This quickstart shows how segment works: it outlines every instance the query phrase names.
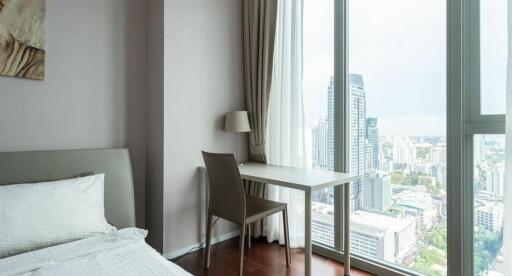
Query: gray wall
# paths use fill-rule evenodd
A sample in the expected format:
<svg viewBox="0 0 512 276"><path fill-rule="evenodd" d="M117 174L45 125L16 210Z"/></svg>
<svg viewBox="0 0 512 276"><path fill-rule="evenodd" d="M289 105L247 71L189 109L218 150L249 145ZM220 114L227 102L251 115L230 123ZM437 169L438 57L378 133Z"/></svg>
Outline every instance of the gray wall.
<svg viewBox="0 0 512 276"><path fill-rule="evenodd" d="M228 111L244 109L243 89L242 20L242 0L167 0L164 7L165 29L164 134L164 253L177 251L200 242L204 231L204 218L205 202L204 187L200 186L197 166L203 163L201 154L201 150L217 152L233 152L235 145L234 134L222 132L224 113ZM235 230L233 225L222 222L217 224L214 235L221 235ZM247 138L244 134L240 141L245 153Z"/></svg>
<svg viewBox="0 0 512 276"><path fill-rule="evenodd" d="M84 1L48 0L46 10L47 26L46 81L37 81L4 77L0 77L0 151L12 151L124 147L130 147L134 170L138 226L144 226L145 210L145 92L146 88L145 61L146 4L142 0L90 0Z"/></svg>
<svg viewBox="0 0 512 276"><path fill-rule="evenodd" d="M205 195L196 168L202 161L200 151L233 152L235 148L234 135L222 131L224 112L244 109L241 18L242 0L150 0L91 0L85 1L47 0L47 48L46 81L37 81L0 77L0 151L127 147L131 149L134 170L138 226L149 228L148 242L158 250L167 253L192 246L204 238ZM214 235L223 235L236 229L228 223L218 223ZM242 153L247 151L247 138L244 134L240 139Z"/></svg>

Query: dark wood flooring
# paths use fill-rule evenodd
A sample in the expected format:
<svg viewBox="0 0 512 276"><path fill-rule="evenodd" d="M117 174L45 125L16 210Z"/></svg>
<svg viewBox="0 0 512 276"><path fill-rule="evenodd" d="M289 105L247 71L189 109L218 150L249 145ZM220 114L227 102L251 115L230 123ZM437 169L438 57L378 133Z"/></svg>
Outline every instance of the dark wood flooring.
<svg viewBox="0 0 512 276"><path fill-rule="evenodd" d="M285 260L285 248L275 243L269 244L263 239L253 239L252 248L248 249L246 246L244 257L244 276L259 276L304 275L304 255L302 249L292 249L291 252L292 263L290 267L286 267ZM234 238L229 240L213 245L211 249L211 264L208 270L204 269L204 251L200 250L179 259L175 262L193 275L224 276L237 275L239 265L238 242L238 238ZM315 254L313 256L313 275L327 276L344 274L344 269L343 264ZM351 273L352 276L371 276L371 274L352 268Z"/></svg>

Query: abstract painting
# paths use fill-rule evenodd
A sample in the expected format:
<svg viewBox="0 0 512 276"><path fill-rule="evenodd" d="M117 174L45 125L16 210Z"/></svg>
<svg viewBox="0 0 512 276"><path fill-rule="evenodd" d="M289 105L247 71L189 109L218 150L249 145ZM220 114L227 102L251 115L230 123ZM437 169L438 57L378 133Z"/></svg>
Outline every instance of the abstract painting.
<svg viewBox="0 0 512 276"><path fill-rule="evenodd" d="M0 75L40 80L43 80L45 76L45 0L0 0Z"/></svg>

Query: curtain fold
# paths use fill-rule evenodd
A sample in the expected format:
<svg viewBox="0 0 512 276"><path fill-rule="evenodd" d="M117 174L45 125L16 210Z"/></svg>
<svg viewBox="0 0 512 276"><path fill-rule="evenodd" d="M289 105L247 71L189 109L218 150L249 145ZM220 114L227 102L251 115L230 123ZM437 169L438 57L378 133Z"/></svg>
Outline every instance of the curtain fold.
<svg viewBox="0 0 512 276"><path fill-rule="evenodd" d="M243 22L244 28L244 68L246 101L247 109L252 130L249 134L249 161L255 162L266 163L265 143L268 108L272 75L276 21L277 15L277 0L244 0Z"/></svg>
<svg viewBox="0 0 512 276"><path fill-rule="evenodd" d="M507 0L507 7L508 49L507 75L506 96L506 128L505 151L505 166L504 205L503 239L504 267L504 275L512 275L512 213L506 210L512 210L512 0Z"/></svg>
<svg viewBox="0 0 512 276"><path fill-rule="evenodd" d="M244 0L243 5L243 40L245 91L246 103L251 129L249 136L249 161L263 163L267 163L265 136L266 138L268 106L272 77L272 73L278 0ZM264 183L260 183L249 181L244 182L246 193L258 197L264 197L266 188ZM261 235L262 231L262 223L258 222L253 225L253 235L257 237Z"/></svg>
<svg viewBox="0 0 512 276"><path fill-rule="evenodd" d="M269 107L267 137L268 163L285 166L302 167L306 165L305 133L304 131L305 125L302 88L302 43L303 45L302 34L303 0L279 0L278 10L272 82ZM289 230L291 247L302 247L304 243L304 192L272 185L267 183L267 199L288 203ZM263 235L267 237L268 242L278 241L284 245L284 229L281 217L277 214L264 219Z"/></svg>

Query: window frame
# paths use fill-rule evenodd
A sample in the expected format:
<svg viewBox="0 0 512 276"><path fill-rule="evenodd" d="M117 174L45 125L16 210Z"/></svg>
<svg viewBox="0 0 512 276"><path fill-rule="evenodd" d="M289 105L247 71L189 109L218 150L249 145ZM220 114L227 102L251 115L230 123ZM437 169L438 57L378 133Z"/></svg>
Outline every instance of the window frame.
<svg viewBox="0 0 512 276"><path fill-rule="evenodd" d="M468 90L469 98L467 128L469 134L505 134L505 114L482 114L481 109L481 103L482 95L481 91L480 50L481 43L480 38L480 0L469 0L466 15L465 22L467 22L468 35L465 42L467 45L468 53L467 58L468 70L467 70L469 85Z"/></svg>
<svg viewBox="0 0 512 276"><path fill-rule="evenodd" d="M348 46L348 0L333 0L335 9L334 24L335 38L334 52L335 50L334 75L334 99L335 107L334 122L335 128L334 151L335 155L334 160L334 170L338 172L349 172L349 152L348 148L349 140L349 104L348 97L349 93ZM343 247L343 236L344 192L342 186L336 186L334 194L335 198L334 219L334 247L330 247L319 243L313 243L313 252L336 260L344 260ZM386 262L365 257L351 252L351 265L377 275L405 275L424 275L424 274Z"/></svg>
<svg viewBox="0 0 512 276"><path fill-rule="evenodd" d="M463 243L467 245L464 260L467 264L464 268L464 275L474 275L474 213L473 174L474 162L473 158L474 146L474 135L505 135L505 126L506 114L482 114L481 109L481 98L482 100L480 61L481 51L480 47L481 43L480 36L480 0L468 0L464 20L465 26L467 30L464 42L468 52L465 56L466 72L467 86L465 98L467 104L465 110L466 115L465 125L463 134L467 143L464 154L465 159L464 164L467 175L463 185L468 187L464 200L465 210L462 211L468 218L462 233L464 238Z"/></svg>
<svg viewBox="0 0 512 276"><path fill-rule="evenodd" d="M505 134L505 114L481 114L480 67L480 31L479 0L446 0L447 44L446 52L447 68L446 104L447 124L447 192L448 216L447 220L448 242L448 276L473 275L473 138L475 134ZM348 0L334 0L335 4L335 65L334 72L335 108L335 171L348 172L348 115L348 90ZM313 243L313 252L338 260L343 260L342 224L343 220L343 187L335 187L335 240L334 247L327 247L318 243ZM420 273L391 264L353 254L351 258L352 265L378 275L422 275Z"/></svg>
<svg viewBox="0 0 512 276"><path fill-rule="evenodd" d="M504 126L505 118L505 114L482 114L481 101L482 97L481 90L481 83L480 56L481 52L480 27L480 0L468 0L465 16L464 20L468 31L466 40L465 42L468 50L467 61L468 65L467 70L469 86L469 102L468 111L469 116L468 120L469 126L468 130L473 131L473 134L478 134L478 131L483 131L494 134L499 134L506 131Z"/></svg>

